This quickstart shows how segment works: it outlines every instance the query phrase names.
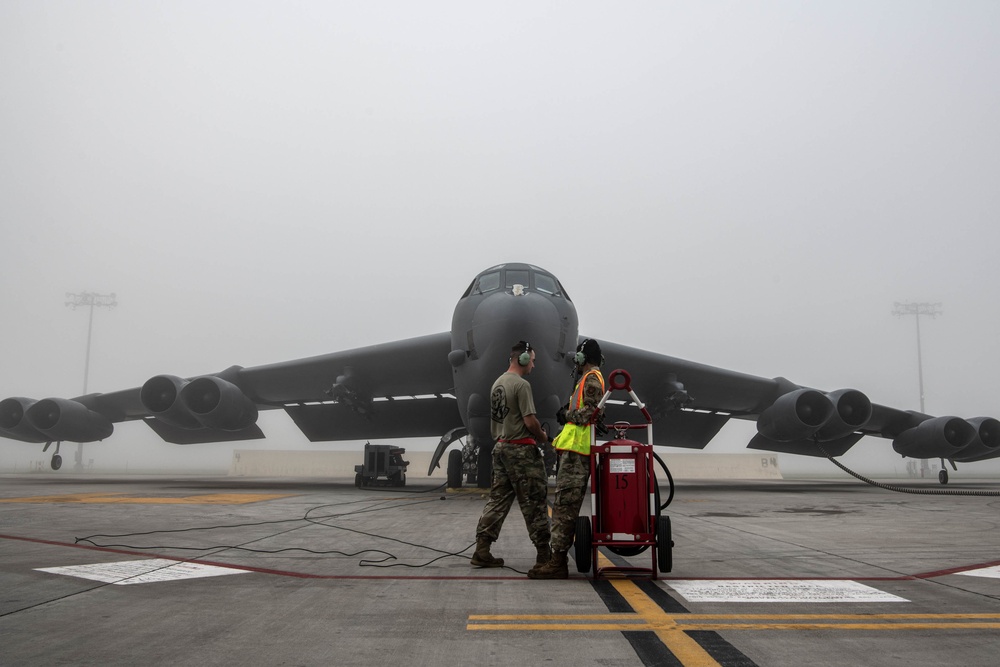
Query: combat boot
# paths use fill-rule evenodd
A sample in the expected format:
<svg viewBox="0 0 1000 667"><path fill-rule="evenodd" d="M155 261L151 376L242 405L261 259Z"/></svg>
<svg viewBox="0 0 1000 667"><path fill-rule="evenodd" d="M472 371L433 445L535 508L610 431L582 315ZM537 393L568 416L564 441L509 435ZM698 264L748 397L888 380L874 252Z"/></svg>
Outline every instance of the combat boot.
<svg viewBox="0 0 1000 667"><path fill-rule="evenodd" d="M530 571L528 576L533 579L568 579L567 551L554 551L550 560L545 564Z"/></svg>
<svg viewBox="0 0 1000 667"><path fill-rule="evenodd" d="M528 576L532 577L533 573L535 572L547 563L551 559L552 553L550 546L546 544L541 546L536 547L537 554L535 564L528 572Z"/></svg>
<svg viewBox="0 0 1000 667"><path fill-rule="evenodd" d="M490 546L491 542L485 539L477 539L476 549L471 559L471 564L477 567L490 568L503 566L504 562L503 558L494 558L490 552Z"/></svg>

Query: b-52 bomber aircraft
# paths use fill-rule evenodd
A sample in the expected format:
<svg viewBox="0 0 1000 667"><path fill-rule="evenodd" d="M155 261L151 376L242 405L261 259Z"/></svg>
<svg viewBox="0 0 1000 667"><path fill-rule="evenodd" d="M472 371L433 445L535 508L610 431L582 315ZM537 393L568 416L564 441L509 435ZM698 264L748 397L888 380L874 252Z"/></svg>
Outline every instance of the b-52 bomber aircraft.
<svg viewBox="0 0 1000 667"><path fill-rule="evenodd" d="M441 437L430 467L434 470L448 446L465 436L467 462L479 486L489 486L492 448L489 395L493 381L507 367L511 346L523 339L536 351L535 367L530 377L539 420L555 427L557 412L572 391L572 356L581 340L575 306L557 277L540 267L522 263L506 263L488 268L475 277L456 305L450 331L292 361L247 368L234 366L220 372L191 378L159 374L136 388L64 399L7 398L0 403L0 435L20 441L57 445L51 467L59 469L59 442L94 442L111 436L116 422L142 420L168 443L189 444L264 438L256 420L260 409L283 409L310 441L323 441ZM655 445L703 449L730 418L756 420L757 433L748 444L749 448L811 456L840 456L866 435L891 439L894 450L905 457L942 459L941 483L948 482L944 462L973 462L1000 456L1000 422L992 418L939 417L877 405L855 388L824 391L798 385L784 378L760 378L601 340L606 370L627 369L633 389L653 416ZM620 402L607 404L606 422L635 420L636 408ZM448 461L449 485L462 484L462 452L451 450Z"/></svg>

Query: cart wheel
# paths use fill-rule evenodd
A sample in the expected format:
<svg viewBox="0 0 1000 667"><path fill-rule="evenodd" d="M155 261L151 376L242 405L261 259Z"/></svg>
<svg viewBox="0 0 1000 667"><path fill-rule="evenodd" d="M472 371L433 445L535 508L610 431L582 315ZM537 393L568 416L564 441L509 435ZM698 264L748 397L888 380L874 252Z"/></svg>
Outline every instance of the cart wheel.
<svg viewBox="0 0 1000 667"><path fill-rule="evenodd" d="M590 571L591 567L592 553L592 536L591 521L590 517L578 517L577 519L574 543L576 566L578 571L582 573L586 573Z"/></svg>
<svg viewBox="0 0 1000 667"><path fill-rule="evenodd" d="M355 485L358 489L362 487L362 477L360 473L356 474L355 481Z"/></svg>
<svg viewBox="0 0 1000 667"><path fill-rule="evenodd" d="M673 544L671 532L671 524L669 516L659 516L657 524L656 544L657 548L657 563L660 571L665 573L672 571L672 548Z"/></svg>
<svg viewBox="0 0 1000 667"><path fill-rule="evenodd" d="M447 488L462 488L463 460L462 452L458 450L452 450L449 454L447 466Z"/></svg>

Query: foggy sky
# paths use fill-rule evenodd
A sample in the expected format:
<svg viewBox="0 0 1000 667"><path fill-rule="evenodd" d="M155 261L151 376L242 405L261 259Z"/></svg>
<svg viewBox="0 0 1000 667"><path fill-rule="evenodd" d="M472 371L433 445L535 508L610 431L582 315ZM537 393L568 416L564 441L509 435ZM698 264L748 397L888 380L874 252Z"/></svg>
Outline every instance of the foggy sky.
<svg viewBox="0 0 1000 667"><path fill-rule="evenodd" d="M88 312L65 307L66 292L117 293L119 307L95 311L88 389L100 392L135 387L159 372L187 376L298 358L448 330L455 302L478 271L500 262L525 261L555 272L578 306L582 334L732 369L826 389L855 387L883 405L919 410L915 320L891 315L894 301L941 302L944 314L921 322L926 411L933 414L998 416L1000 248L1000 4L990 1L503 3L23 2L4 0L0 7L0 396L77 396L82 391ZM225 468L233 445L166 446L142 424L120 424L110 441L85 447L96 465L177 466L204 454ZM889 442L866 437L844 460L863 471L903 469ZM265 447L309 448L286 415L264 414ZM0 470L43 458L40 445L1 440ZM706 451L741 451L754 428L744 424L726 429ZM1000 470L994 462L961 469Z"/></svg>

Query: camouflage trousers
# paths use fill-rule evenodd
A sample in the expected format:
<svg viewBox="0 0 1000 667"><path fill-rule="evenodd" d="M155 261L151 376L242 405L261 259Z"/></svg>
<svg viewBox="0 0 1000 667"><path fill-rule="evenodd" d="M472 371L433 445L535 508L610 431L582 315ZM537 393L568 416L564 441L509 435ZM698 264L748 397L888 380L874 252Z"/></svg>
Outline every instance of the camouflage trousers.
<svg viewBox="0 0 1000 667"><path fill-rule="evenodd" d="M551 547L553 551L568 551L574 540L576 523L584 498L587 492L590 473L590 457L570 451L560 451L555 496L552 514L551 537Z"/></svg>
<svg viewBox="0 0 1000 667"><path fill-rule="evenodd" d="M490 495L477 527L476 538L493 542L498 539L503 523L509 512L516 497L531 540L536 547L549 545L550 533L546 508L547 480L542 456L536 446L497 442L493 450L493 471Z"/></svg>

